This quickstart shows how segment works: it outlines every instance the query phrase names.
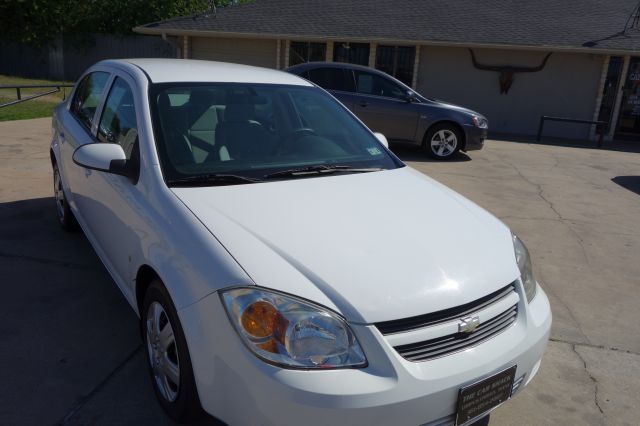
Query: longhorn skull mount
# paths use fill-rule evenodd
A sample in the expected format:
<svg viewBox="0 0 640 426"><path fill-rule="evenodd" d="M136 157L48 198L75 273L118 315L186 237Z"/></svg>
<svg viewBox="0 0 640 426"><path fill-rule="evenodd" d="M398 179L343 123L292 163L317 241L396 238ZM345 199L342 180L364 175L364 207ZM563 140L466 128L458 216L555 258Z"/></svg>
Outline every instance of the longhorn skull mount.
<svg viewBox="0 0 640 426"><path fill-rule="evenodd" d="M533 67L515 66L502 66L481 64L477 62L473 49L469 49L474 67L479 70L499 72L500 74L499 80L500 84L500 94L508 94L514 80L515 73L534 72L538 72L544 69L549 58L552 54L552 51L546 55L541 65Z"/></svg>

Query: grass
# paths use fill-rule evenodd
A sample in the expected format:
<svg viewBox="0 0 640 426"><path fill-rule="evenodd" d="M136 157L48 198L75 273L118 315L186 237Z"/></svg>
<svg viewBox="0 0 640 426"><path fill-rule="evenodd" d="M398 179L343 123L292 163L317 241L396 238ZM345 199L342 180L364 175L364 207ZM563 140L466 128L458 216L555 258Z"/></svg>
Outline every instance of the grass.
<svg viewBox="0 0 640 426"><path fill-rule="evenodd" d="M21 103L1 108L0 109L0 122L5 121L38 118L51 116L54 108L63 100L63 91L66 91L67 97L72 88L65 88L59 92ZM67 82L61 82L45 80L29 79L25 78L0 75L0 85L43 84L74 84ZM0 104L12 101L17 99L15 89L0 89ZM23 98L39 93L45 92L52 89L42 88L35 88L31 89L22 89L21 94Z"/></svg>

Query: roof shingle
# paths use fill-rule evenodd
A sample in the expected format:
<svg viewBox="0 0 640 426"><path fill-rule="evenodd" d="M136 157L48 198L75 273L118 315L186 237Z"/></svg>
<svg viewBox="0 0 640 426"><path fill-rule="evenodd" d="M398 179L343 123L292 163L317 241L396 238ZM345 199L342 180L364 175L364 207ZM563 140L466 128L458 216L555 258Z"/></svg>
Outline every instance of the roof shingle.
<svg viewBox="0 0 640 426"><path fill-rule="evenodd" d="M246 34L260 34L265 37L283 37L381 40L522 46L591 50L612 50L640 52L640 31L634 28L622 35L626 21L638 5L638 0L543 0L532 1L510 0L328 0L256 0L252 2L218 9L217 15L176 18L135 28L136 32L177 34L196 32Z"/></svg>

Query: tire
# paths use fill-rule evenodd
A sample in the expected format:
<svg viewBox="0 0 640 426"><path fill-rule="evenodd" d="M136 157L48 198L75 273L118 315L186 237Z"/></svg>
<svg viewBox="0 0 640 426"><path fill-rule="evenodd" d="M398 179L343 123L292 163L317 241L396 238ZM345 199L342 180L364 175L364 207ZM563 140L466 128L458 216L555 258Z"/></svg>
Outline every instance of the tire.
<svg viewBox="0 0 640 426"><path fill-rule="evenodd" d="M446 160L452 158L460 149L463 141L461 132L457 127L452 124L444 123L442 124L438 124L429 129L425 135L423 143L423 149L427 155L437 160Z"/></svg>
<svg viewBox="0 0 640 426"><path fill-rule="evenodd" d="M53 170L54 200L56 204L56 209L59 223L62 228L67 231L76 231L79 227L75 217L69 207L65 193L64 187L58 167L54 162Z"/></svg>
<svg viewBox="0 0 640 426"><path fill-rule="evenodd" d="M153 388L159 403L170 418L179 423L191 423L203 418L204 414L198 395L186 340L182 327L175 308L167 291L162 283L156 279L150 285L145 295L143 307L141 314L141 327L144 348Z"/></svg>

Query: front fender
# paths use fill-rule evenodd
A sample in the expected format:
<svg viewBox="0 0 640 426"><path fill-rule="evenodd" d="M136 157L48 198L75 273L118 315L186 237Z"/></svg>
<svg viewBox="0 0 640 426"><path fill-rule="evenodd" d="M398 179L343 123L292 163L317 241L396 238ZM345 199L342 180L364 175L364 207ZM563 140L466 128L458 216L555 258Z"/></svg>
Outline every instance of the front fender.
<svg viewBox="0 0 640 426"><path fill-rule="evenodd" d="M143 221L144 226L139 229L141 246L134 264L139 267L132 271L131 281L135 284L134 294L138 294L137 286L143 284L135 282L138 271L143 264L153 269L162 281L172 298L174 304L178 310L190 305L220 289L236 285L254 285L253 281L225 248L197 218L165 185L150 195L149 215ZM142 301L136 300L136 311Z"/></svg>

